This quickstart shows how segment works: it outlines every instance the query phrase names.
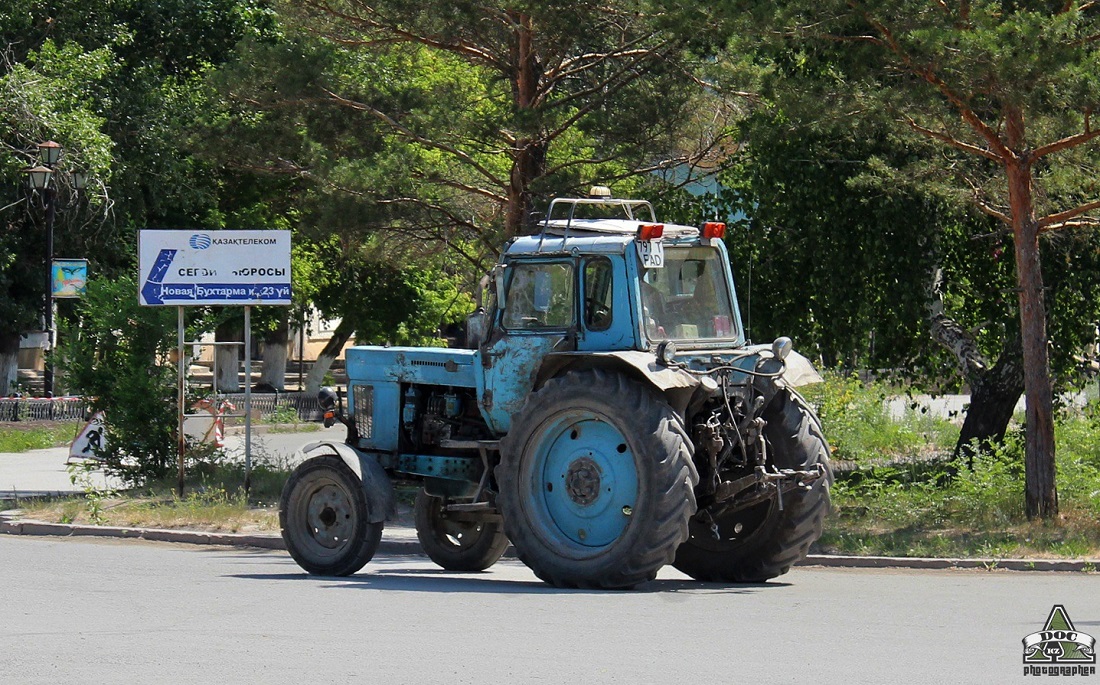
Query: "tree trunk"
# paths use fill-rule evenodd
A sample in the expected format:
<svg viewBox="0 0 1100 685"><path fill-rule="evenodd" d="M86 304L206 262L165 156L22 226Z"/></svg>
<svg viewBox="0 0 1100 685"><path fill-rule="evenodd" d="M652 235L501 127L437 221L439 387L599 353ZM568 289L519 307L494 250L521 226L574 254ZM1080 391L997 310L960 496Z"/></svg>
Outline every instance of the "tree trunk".
<svg viewBox="0 0 1100 685"><path fill-rule="evenodd" d="M512 159L505 223L505 240L528 231L532 219L530 184L544 174L548 141L530 134L526 135L518 134L513 144ZM529 111L538 107L537 102L543 77L543 68L538 59L538 54L534 44L534 32L531 16L510 10L509 14L514 26L510 55L513 71L512 82L513 102L518 111Z"/></svg>
<svg viewBox="0 0 1100 685"><path fill-rule="evenodd" d="M282 319L274 330L268 332L264 337L264 343L262 367L259 385L272 388L279 392L284 392L287 366L289 355L289 319L287 314Z"/></svg>
<svg viewBox="0 0 1100 685"><path fill-rule="evenodd" d="M226 393L240 392L241 388L239 376L240 345L217 345L215 349L215 365L217 374L215 380L216 387L219 392ZM231 321L220 324L215 330L215 342L240 342L243 338L240 321Z"/></svg>
<svg viewBox="0 0 1100 685"><path fill-rule="evenodd" d="M1002 442L1018 401L1024 390L1024 381L1021 354L1021 340L1017 335L1003 350L996 364L991 368L972 377L970 402L955 450L955 457L965 456L972 463L975 454Z"/></svg>
<svg viewBox="0 0 1100 685"><path fill-rule="evenodd" d="M1058 513L1053 422L1053 404L1046 322L1046 314L1038 237L1039 226L1034 215L1031 160L1027 156L1023 114L1017 109L1009 107L1006 113L1006 133L1010 149L1021 152L1006 162L1010 208L1012 215L1018 285L1026 403L1025 501L1028 518L1054 518Z"/></svg>
<svg viewBox="0 0 1100 685"><path fill-rule="evenodd" d="M997 363L991 367L981 353L973 334L947 315L944 305L942 270L935 269L930 289L930 318L932 339L955 355L960 371L971 388L970 402L954 453L955 457L966 456L972 465L973 457L977 452L1002 442L1016 405L1023 390L1023 374L1021 362L1021 342L1018 335L1006 342Z"/></svg>
<svg viewBox="0 0 1100 685"><path fill-rule="evenodd" d="M20 342L20 337L19 333L3 332L0 336L0 395L6 396L14 392L18 381L18 354Z"/></svg>
<svg viewBox="0 0 1100 685"><path fill-rule="evenodd" d="M316 394L320 388L324 377L330 369L333 362L338 356L341 350L355 331L345 318L339 324L312 366L306 379L306 393L311 396Z"/></svg>

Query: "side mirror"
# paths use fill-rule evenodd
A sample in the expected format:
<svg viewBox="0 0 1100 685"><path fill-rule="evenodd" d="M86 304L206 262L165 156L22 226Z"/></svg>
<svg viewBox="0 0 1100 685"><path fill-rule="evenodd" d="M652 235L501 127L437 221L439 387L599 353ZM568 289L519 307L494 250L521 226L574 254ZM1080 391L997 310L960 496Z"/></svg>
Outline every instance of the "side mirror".
<svg viewBox="0 0 1100 685"><path fill-rule="evenodd" d="M501 310L505 309L506 305L505 288L505 265L499 264L493 268L492 274L494 278L495 284L497 308Z"/></svg>
<svg viewBox="0 0 1100 685"><path fill-rule="evenodd" d="M479 308L467 317L466 322L466 347L470 349L477 349L488 337L490 317L484 308Z"/></svg>
<svg viewBox="0 0 1100 685"><path fill-rule="evenodd" d="M322 387L319 391L317 396L319 405L323 411L323 424L326 429L335 424L337 417L337 407L340 399L339 395L335 389L331 387Z"/></svg>

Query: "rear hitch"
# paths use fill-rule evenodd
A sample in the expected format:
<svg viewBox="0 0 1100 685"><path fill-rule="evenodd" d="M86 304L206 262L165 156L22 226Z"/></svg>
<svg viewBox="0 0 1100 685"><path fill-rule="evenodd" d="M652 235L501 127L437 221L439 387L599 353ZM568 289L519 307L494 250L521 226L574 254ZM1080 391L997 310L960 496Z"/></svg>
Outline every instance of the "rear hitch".
<svg viewBox="0 0 1100 685"><path fill-rule="evenodd" d="M759 465L755 467L753 473L737 479L720 483L716 488L713 503L700 513L706 512L708 517L718 517L726 513L744 508L775 497L780 510L784 509L783 494L797 490L809 490L816 481L826 475L826 470L823 464L816 464L813 469L801 470L767 468Z"/></svg>

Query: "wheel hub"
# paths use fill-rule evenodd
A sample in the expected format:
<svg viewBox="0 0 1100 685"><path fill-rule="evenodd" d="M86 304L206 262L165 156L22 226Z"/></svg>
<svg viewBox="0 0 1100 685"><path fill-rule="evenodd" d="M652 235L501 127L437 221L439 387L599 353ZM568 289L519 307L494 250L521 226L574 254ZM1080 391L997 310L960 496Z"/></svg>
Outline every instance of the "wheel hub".
<svg viewBox="0 0 1100 685"><path fill-rule="evenodd" d="M549 536L560 536L555 543L571 546L576 553L595 548L602 548L615 542L627 528L638 497L639 490L635 459L625 437L612 422L580 413L566 412L550 426L545 427L535 449L533 471L538 474L538 488L535 493L541 512L545 514Z"/></svg>
<svg viewBox="0 0 1100 685"><path fill-rule="evenodd" d="M582 457L575 460L570 464L566 474L566 490L571 500L581 506L589 506L599 498L601 485L601 472L598 464L589 457Z"/></svg>
<svg viewBox="0 0 1100 685"><path fill-rule="evenodd" d="M346 543L350 539L353 527L350 514L352 506L348 496L341 488L328 484L318 489L309 499L306 513L310 534L317 543L329 549L335 549Z"/></svg>

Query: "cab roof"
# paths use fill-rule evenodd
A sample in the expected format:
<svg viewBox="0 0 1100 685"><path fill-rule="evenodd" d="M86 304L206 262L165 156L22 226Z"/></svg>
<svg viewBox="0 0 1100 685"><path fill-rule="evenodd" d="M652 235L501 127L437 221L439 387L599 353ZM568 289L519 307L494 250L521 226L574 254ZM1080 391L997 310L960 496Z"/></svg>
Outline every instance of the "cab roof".
<svg viewBox="0 0 1100 685"><path fill-rule="evenodd" d="M638 234L641 227L658 223L652 207L648 201L612 198L607 188L595 187L589 198L557 198L552 201L545 219L539 225L540 232L536 235L519 237L513 240L505 251L509 254L532 254L569 252L592 253L622 253ZM699 231L694 227L662 223L664 239L671 241L691 240L697 238Z"/></svg>
<svg viewBox="0 0 1100 685"><path fill-rule="evenodd" d="M641 226L652 222L621 219L575 219L546 221L539 225L543 232L535 235L517 237L508 246L506 254L546 254L576 251L580 253L622 253L635 239ZM672 224L663 224L665 241L677 242L695 240L699 235L699 230L694 227Z"/></svg>

